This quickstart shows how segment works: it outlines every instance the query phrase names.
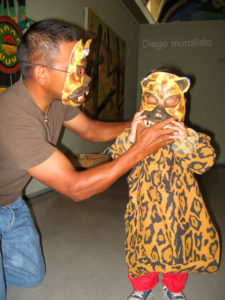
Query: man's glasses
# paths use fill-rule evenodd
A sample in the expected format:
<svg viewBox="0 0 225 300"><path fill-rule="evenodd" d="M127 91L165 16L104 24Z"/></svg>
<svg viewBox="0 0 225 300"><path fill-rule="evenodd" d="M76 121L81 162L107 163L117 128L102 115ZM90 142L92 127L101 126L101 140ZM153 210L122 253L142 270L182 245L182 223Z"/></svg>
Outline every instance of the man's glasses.
<svg viewBox="0 0 225 300"><path fill-rule="evenodd" d="M23 63L27 65L34 66L39 66L50 69L51 70L53 70L63 72L70 74L72 74L72 72L65 70L63 70L52 67L40 64L30 63L31 62L21 60L21 63Z"/></svg>

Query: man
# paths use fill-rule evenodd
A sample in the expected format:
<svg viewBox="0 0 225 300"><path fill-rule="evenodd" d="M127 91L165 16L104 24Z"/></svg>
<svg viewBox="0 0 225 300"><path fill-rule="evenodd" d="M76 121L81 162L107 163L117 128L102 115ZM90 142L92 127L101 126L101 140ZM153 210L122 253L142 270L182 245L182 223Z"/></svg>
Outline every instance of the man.
<svg viewBox="0 0 225 300"><path fill-rule="evenodd" d="M0 236L1 240L0 259L0 299L5 299L5 285L28 287L39 283L46 273L38 236L26 205L21 197L21 192L31 176L75 201L81 201L105 190L120 177L147 155L155 152L159 147L173 142L169 135L174 131L169 128L163 128L171 122L170 120L150 128L138 128L136 143L122 156L118 159L97 167L78 173L67 158L56 147L61 127L64 126L86 140L94 142L101 142L113 140L129 123L103 123L91 120L76 106L80 98L79 92L87 89L88 78L85 76L85 89L81 86L71 93L71 99L65 98L68 86L64 87L68 78L74 78L75 74L68 67L71 60L71 55L80 38L78 33L74 28L59 22L49 20L45 20L33 24L23 37L18 50L18 56L22 76L21 80L2 93L0 97L0 218ZM83 78L82 65L81 70L77 75ZM66 104L70 104L73 106L64 105L61 100ZM82 48L84 54L87 50Z"/></svg>

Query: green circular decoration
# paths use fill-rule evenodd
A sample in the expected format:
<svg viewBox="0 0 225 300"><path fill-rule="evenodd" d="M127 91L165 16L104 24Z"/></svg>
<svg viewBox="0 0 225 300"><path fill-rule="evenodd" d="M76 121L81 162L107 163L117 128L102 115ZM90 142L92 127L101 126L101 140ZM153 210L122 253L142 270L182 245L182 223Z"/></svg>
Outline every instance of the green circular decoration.
<svg viewBox="0 0 225 300"><path fill-rule="evenodd" d="M19 70L19 66L17 58L17 48L20 42L22 35L22 31L12 18L5 16L0 16L0 71L4 73L9 74L17 72Z"/></svg>

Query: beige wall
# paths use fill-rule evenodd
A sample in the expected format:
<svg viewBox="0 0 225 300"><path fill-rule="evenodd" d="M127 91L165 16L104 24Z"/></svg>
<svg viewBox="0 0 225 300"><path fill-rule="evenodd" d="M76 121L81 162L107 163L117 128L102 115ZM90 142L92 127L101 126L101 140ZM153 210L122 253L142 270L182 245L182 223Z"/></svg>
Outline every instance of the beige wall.
<svg viewBox="0 0 225 300"><path fill-rule="evenodd" d="M83 27L83 21L84 7L89 7L126 42L125 81L125 110L124 117L126 121L131 118L136 109L136 89L137 75L138 41L139 27L119 0L68 0L28 0L26 5L28 17L36 21L49 18L55 18L67 21L79 26ZM67 148L74 153L88 153L101 151L107 144L96 143L96 144L86 142L68 131L65 130L62 140L62 144ZM26 194L30 194L46 187L33 179L26 189Z"/></svg>
<svg viewBox="0 0 225 300"><path fill-rule="evenodd" d="M224 33L225 27L225 21L205 21L203 22L193 22L146 25L140 26L139 40L138 77L138 82L152 69L157 66L166 65L174 65L180 68L185 75L191 75L194 79L190 91L190 111L189 118L193 127L200 131L207 132L212 138L217 154L217 163L225 164L225 136L224 132L225 124L225 119L224 115L225 111L225 37ZM137 102L140 103L140 95Z"/></svg>

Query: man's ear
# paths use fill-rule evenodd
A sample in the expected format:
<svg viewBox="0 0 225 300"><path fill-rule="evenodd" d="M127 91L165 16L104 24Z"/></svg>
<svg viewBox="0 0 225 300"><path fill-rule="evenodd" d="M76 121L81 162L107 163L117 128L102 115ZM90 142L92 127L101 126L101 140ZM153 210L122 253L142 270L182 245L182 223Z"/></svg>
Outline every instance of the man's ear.
<svg viewBox="0 0 225 300"><path fill-rule="evenodd" d="M39 84L45 86L47 83L48 77L48 73L45 67L39 66L35 66L33 70L33 73L35 80L39 82Z"/></svg>

